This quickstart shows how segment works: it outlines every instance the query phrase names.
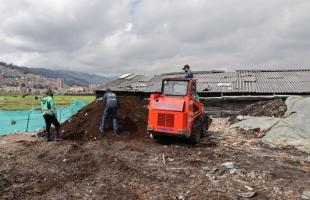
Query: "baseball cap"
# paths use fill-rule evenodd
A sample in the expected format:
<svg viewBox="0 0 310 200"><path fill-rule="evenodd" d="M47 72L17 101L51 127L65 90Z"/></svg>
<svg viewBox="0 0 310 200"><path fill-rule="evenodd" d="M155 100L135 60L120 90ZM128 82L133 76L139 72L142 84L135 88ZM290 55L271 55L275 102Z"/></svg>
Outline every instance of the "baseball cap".
<svg viewBox="0 0 310 200"><path fill-rule="evenodd" d="M183 69L183 70L187 68L189 69L191 67L187 64L186 63L182 69Z"/></svg>

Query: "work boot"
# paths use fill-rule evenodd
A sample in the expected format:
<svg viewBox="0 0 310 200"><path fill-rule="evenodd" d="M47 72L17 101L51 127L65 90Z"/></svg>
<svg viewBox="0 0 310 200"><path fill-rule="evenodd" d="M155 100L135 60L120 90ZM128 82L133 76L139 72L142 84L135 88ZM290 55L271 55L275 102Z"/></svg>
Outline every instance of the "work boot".
<svg viewBox="0 0 310 200"><path fill-rule="evenodd" d="M52 140L50 136L50 133L46 132L46 136L47 142L53 141Z"/></svg>
<svg viewBox="0 0 310 200"><path fill-rule="evenodd" d="M104 129L100 128L99 129L100 133L104 134Z"/></svg>
<svg viewBox="0 0 310 200"><path fill-rule="evenodd" d="M114 130L113 133L114 136L118 137L119 135L118 134L118 130Z"/></svg>
<svg viewBox="0 0 310 200"><path fill-rule="evenodd" d="M54 136L54 141L63 141L63 138L58 134L60 133L56 133L55 138Z"/></svg>

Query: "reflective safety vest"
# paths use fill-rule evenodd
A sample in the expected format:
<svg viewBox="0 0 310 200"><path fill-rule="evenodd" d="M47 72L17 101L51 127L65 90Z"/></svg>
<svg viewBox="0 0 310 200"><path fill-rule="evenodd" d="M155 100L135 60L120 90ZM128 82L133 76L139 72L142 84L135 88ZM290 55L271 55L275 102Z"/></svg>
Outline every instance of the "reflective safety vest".
<svg viewBox="0 0 310 200"><path fill-rule="evenodd" d="M47 114L52 115L56 115L56 104L54 100L51 96L46 96L41 99L41 107L43 115Z"/></svg>

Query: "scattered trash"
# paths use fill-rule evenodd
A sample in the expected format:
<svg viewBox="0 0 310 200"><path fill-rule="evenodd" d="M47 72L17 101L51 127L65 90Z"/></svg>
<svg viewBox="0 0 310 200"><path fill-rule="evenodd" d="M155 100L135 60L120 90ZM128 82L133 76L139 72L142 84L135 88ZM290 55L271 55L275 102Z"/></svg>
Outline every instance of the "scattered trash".
<svg viewBox="0 0 310 200"><path fill-rule="evenodd" d="M306 200L310 200L310 191L304 191L301 198Z"/></svg>
<svg viewBox="0 0 310 200"><path fill-rule="evenodd" d="M233 162L226 162L222 164L221 165L221 166L225 166L226 168L231 169L235 168L235 163Z"/></svg>
<svg viewBox="0 0 310 200"><path fill-rule="evenodd" d="M255 134L257 138L261 138L265 136L265 132L261 131L257 131L256 133L255 131Z"/></svg>
<svg viewBox="0 0 310 200"><path fill-rule="evenodd" d="M215 181L216 180L215 176L208 174L206 174L206 178L207 176L210 181Z"/></svg>
<svg viewBox="0 0 310 200"><path fill-rule="evenodd" d="M166 163L164 154L162 154L163 163L165 166Z"/></svg>
<svg viewBox="0 0 310 200"><path fill-rule="evenodd" d="M256 177L256 173L253 171L250 172L250 174L249 172L247 176L253 179L257 178Z"/></svg>
<svg viewBox="0 0 310 200"><path fill-rule="evenodd" d="M237 196L245 198L251 198L255 196L256 194L256 192L246 192L242 193L237 193Z"/></svg>
<svg viewBox="0 0 310 200"><path fill-rule="evenodd" d="M254 189L246 185L243 187L247 188L247 189L252 191Z"/></svg>
<svg viewBox="0 0 310 200"><path fill-rule="evenodd" d="M236 174L238 170L234 168L229 171L231 175L232 174Z"/></svg>
<svg viewBox="0 0 310 200"><path fill-rule="evenodd" d="M226 190L221 188L217 188L216 190L215 188L215 191L223 193L224 193L228 192Z"/></svg>

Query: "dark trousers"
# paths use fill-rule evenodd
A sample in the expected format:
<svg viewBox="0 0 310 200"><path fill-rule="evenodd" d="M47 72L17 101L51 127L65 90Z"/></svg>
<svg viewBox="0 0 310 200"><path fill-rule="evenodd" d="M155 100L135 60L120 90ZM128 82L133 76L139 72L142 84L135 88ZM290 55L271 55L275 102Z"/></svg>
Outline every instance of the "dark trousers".
<svg viewBox="0 0 310 200"><path fill-rule="evenodd" d="M54 125L58 135L60 129L60 125L55 115L52 115L46 114L44 115L43 116L45 120L46 126L47 137L51 136L50 135L50 129L52 123Z"/></svg>
<svg viewBox="0 0 310 200"><path fill-rule="evenodd" d="M110 108L106 107L104 111L104 112L101 123L100 128L100 129L104 130L105 128L105 124L108 119L111 114L112 116L112 118L113 128L116 133L118 130L117 113L117 108Z"/></svg>

